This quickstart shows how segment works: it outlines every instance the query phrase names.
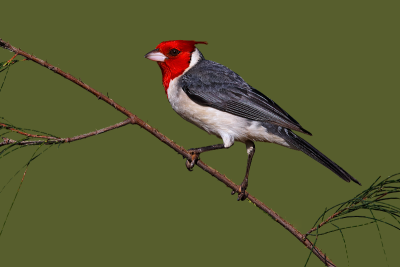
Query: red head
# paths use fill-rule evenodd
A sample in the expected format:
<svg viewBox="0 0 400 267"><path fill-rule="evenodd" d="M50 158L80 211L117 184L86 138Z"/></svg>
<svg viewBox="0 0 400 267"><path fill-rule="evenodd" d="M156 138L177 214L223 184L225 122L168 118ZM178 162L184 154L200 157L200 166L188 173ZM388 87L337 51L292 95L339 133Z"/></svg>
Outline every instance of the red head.
<svg viewBox="0 0 400 267"><path fill-rule="evenodd" d="M166 93L169 86L170 81L179 76L189 67L192 53L195 51L195 44L207 44L207 42L203 42L180 40L174 40L172 41L166 41L159 44L156 49L146 54L145 57L149 59L157 62L160 67L162 71L163 79L163 83Z"/></svg>

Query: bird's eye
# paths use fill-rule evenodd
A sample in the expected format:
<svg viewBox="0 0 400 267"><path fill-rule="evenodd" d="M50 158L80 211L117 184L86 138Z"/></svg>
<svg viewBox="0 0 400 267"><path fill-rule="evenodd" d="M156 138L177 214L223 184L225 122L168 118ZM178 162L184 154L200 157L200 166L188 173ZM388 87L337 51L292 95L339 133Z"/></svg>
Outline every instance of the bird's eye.
<svg viewBox="0 0 400 267"><path fill-rule="evenodd" d="M169 53L169 54L173 56L177 56L180 52L179 50L175 49L171 49Z"/></svg>

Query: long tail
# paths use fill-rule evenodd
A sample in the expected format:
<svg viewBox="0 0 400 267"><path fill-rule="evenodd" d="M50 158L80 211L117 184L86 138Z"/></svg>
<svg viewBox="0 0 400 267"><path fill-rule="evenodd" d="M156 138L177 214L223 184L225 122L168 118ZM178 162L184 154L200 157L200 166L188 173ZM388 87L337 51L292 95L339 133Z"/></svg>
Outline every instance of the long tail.
<svg viewBox="0 0 400 267"><path fill-rule="evenodd" d="M294 147L303 152L329 169L336 174L341 178L347 182L352 181L360 185L362 184L349 174L334 162L327 157L306 141L294 133L290 130L285 128L281 128L280 134L286 141Z"/></svg>

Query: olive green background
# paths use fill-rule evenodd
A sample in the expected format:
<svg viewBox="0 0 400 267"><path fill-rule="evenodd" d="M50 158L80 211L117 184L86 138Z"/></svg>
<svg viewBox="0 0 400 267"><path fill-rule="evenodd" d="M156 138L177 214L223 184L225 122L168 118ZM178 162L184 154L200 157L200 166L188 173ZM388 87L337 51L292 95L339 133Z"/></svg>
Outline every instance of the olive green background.
<svg viewBox="0 0 400 267"><path fill-rule="evenodd" d="M274 100L315 136L305 138L359 180L363 186L345 183L326 168L301 153L272 144L258 143L250 177L249 191L301 231L306 232L325 209L350 198L369 186L379 176L385 177L400 171L398 107L399 97L399 1L159 1L20 1L1 4L0 38L74 75L131 111L185 148L197 147L221 142L180 118L170 107L161 84L161 73L156 63L142 57L162 41L177 39L208 41L209 45L197 45L206 58L224 64L239 74L250 84ZM52 148L31 164L0 240L1 266L304 266L309 251L282 227L248 202L237 202L228 188L197 167L191 173L186 170L183 158L137 125L125 127L81 141ZM45 131L61 137L70 137L105 127L124 120L124 116L84 90L50 71L30 61L12 66L0 95L0 115L17 126ZM376 226L372 225L344 231L350 266L387 266ZM228 150L204 153L202 159L238 184L243 178L247 157L244 144L238 143ZM0 161L0 188L29 160L36 147L21 149ZM317 245L339 266L347 266L346 250L341 235L337 233L319 237ZM400 232L381 224L381 232L389 265L398 266ZM4 221L22 177L21 171L0 194L0 225ZM12 53L0 49L0 61L11 59ZM308 266L324 265L313 255ZM389 219L387 215L375 214L379 218ZM337 224L344 226L352 222L341 221Z"/></svg>

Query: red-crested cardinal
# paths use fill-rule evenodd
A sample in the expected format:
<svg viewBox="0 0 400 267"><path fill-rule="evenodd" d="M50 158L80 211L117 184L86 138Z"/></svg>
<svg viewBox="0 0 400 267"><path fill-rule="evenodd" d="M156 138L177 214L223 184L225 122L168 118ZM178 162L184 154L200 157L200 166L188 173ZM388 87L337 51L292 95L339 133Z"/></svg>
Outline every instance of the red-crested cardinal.
<svg viewBox="0 0 400 267"><path fill-rule="evenodd" d="M223 144L209 146L188 150L194 157L186 162L187 169L192 169L200 153L207 151L231 147L237 141L245 143L248 155L247 167L245 177L238 190L238 200L245 200L247 193L248 179L251 162L255 152L254 141L268 142L278 144L282 146L303 152L329 169L347 182L353 181L361 186L358 181L339 166L307 142L290 130L294 130L311 136L311 133L304 129L299 123L272 100L248 84L237 74L228 68L218 63L206 60L202 54L194 45L199 44L207 44L207 42L202 42L178 40L162 42L153 50L144 56L148 59L157 62L162 72L162 81L169 101L173 109L184 119L211 134L215 135L223 140Z"/></svg>

